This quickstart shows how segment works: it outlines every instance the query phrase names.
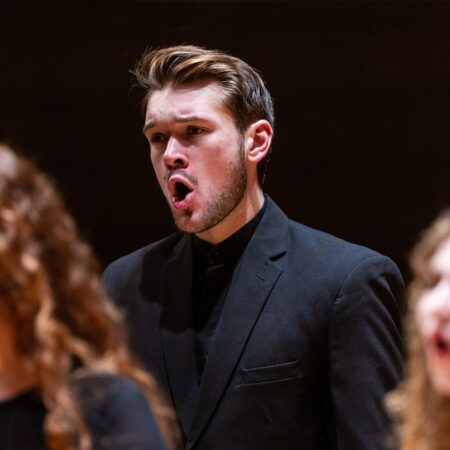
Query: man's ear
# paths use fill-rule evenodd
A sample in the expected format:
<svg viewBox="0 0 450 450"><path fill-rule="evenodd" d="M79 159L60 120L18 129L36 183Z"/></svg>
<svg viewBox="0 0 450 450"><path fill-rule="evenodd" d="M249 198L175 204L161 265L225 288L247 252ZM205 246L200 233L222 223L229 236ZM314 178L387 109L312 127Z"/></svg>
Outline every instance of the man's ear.
<svg viewBox="0 0 450 450"><path fill-rule="evenodd" d="M248 127L245 133L245 140L247 160L251 162L257 163L264 159L269 151L273 135L273 129L267 120L259 120Z"/></svg>

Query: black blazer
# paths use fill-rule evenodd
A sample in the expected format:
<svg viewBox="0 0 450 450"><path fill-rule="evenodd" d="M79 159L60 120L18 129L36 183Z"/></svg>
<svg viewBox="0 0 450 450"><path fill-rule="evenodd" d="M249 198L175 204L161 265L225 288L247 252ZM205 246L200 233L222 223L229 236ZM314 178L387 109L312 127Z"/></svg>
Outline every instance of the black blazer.
<svg viewBox="0 0 450 450"><path fill-rule="evenodd" d="M289 220L268 197L267 210L235 270L207 360L201 386L197 386L191 298L192 270L192 236L180 232L113 262L104 273L107 290L124 311L128 320L132 347L143 363L155 376L161 388L173 400L186 441L185 448L200 450L299 450L337 449L342 450L378 450L383 448L388 422L381 403L384 394L398 383L402 364L399 301L403 288L401 275L391 260L369 249L349 243Z"/></svg>

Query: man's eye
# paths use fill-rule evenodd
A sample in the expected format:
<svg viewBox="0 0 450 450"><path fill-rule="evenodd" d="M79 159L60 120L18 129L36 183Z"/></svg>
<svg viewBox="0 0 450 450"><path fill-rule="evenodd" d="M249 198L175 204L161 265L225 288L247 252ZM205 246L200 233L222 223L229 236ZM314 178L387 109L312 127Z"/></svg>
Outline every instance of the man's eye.
<svg viewBox="0 0 450 450"><path fill-rule="evenodd" d="M189 126L188 129L188 134L191 135L195 135L203 133L204 131L203 129L195 126Z"/></svg>
<svg viewBox="0 0 450 450"><path fill-rule="evenodd" d="M165 136L161 134L158 133L158 134L151 135L150 139L150 143L157 144L157 143L161 143L165 141Z"/></svg>

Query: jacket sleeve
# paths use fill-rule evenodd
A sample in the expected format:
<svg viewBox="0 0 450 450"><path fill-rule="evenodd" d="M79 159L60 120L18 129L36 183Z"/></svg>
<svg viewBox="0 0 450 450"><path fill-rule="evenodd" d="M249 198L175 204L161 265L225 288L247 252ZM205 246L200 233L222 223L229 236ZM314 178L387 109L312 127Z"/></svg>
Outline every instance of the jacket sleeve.
<svg viewBox="0 0 450 450"><path fill-rule="evenodd" d="M401 336L400 302L403 296L403 283L400 273L394 263L386 257L377 255L365 258L356 265L346 278L335 301L329 332L329 369L332 408L335 426L335 440L338 450L381 450L385 448L389 433L389 422L383 404L385 394L396 386L401 377L403 358L403 342Z"/></svg>
<svg viewBox="0 0 450 450"><path fill-rule="evenodd" d="M78 381L74 387L75 396L84 414L85 419L93 440L93 450L167 450L153 414L146 398L138 386L125 377L106 374L92 374L87 377Z"/></svg>
<svg viewBox="0 0 450 450"><path fill-rule="evenodd" d="M126 264L124 257L120 259L115 261L106 267L102 277L104 287L108 295L114 302L120 306L119 301L123 294L123 280L126 280L129 275L131 269L130 264Z"/></svg>

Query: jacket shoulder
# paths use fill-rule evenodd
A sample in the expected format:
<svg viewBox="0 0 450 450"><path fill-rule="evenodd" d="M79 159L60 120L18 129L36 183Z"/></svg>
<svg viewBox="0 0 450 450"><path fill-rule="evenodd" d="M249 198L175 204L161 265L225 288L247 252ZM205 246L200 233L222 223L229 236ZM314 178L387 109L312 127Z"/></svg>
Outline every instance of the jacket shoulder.
<svg viewBox="0 0 450 450"><path fill-rule="evenodd" d="M323 274L327 273L331 276L335 276L339 278L345 278L352 273L377 267L384 272L389 272L402 283L402 277L396 265L390 258L364 246L349 242L325 232L311 228L305 225L289 220L289 229L288 234L289 244L289 248L295 249L296 257L304 262L307 261L308 267L313 271Z"/></svg>
<svg viewBox="0 0 450 450"><path fill-rule="evenodd" d="M161 267L169 257L174 247L184 234L177 232L176 233L136 250L129 254L125 255L110 263L106 268L103 274L103 279L106 289L110 295L115 292L129 280L133 279L141 273L144 263L154 265L154 267L147 268L154 273L159 272Z"/></svg>
<svg viewBox="0 0 450 450"><path fill-rule="evenodd" d="M345 257L358 259L373 256L382 256L381 254L367 247L350 242L320 230L318 230L289 219L289 228L290 238L294 240L298 245L300 242L303 249L313 253L331 253L338 257Z"/></svg>

